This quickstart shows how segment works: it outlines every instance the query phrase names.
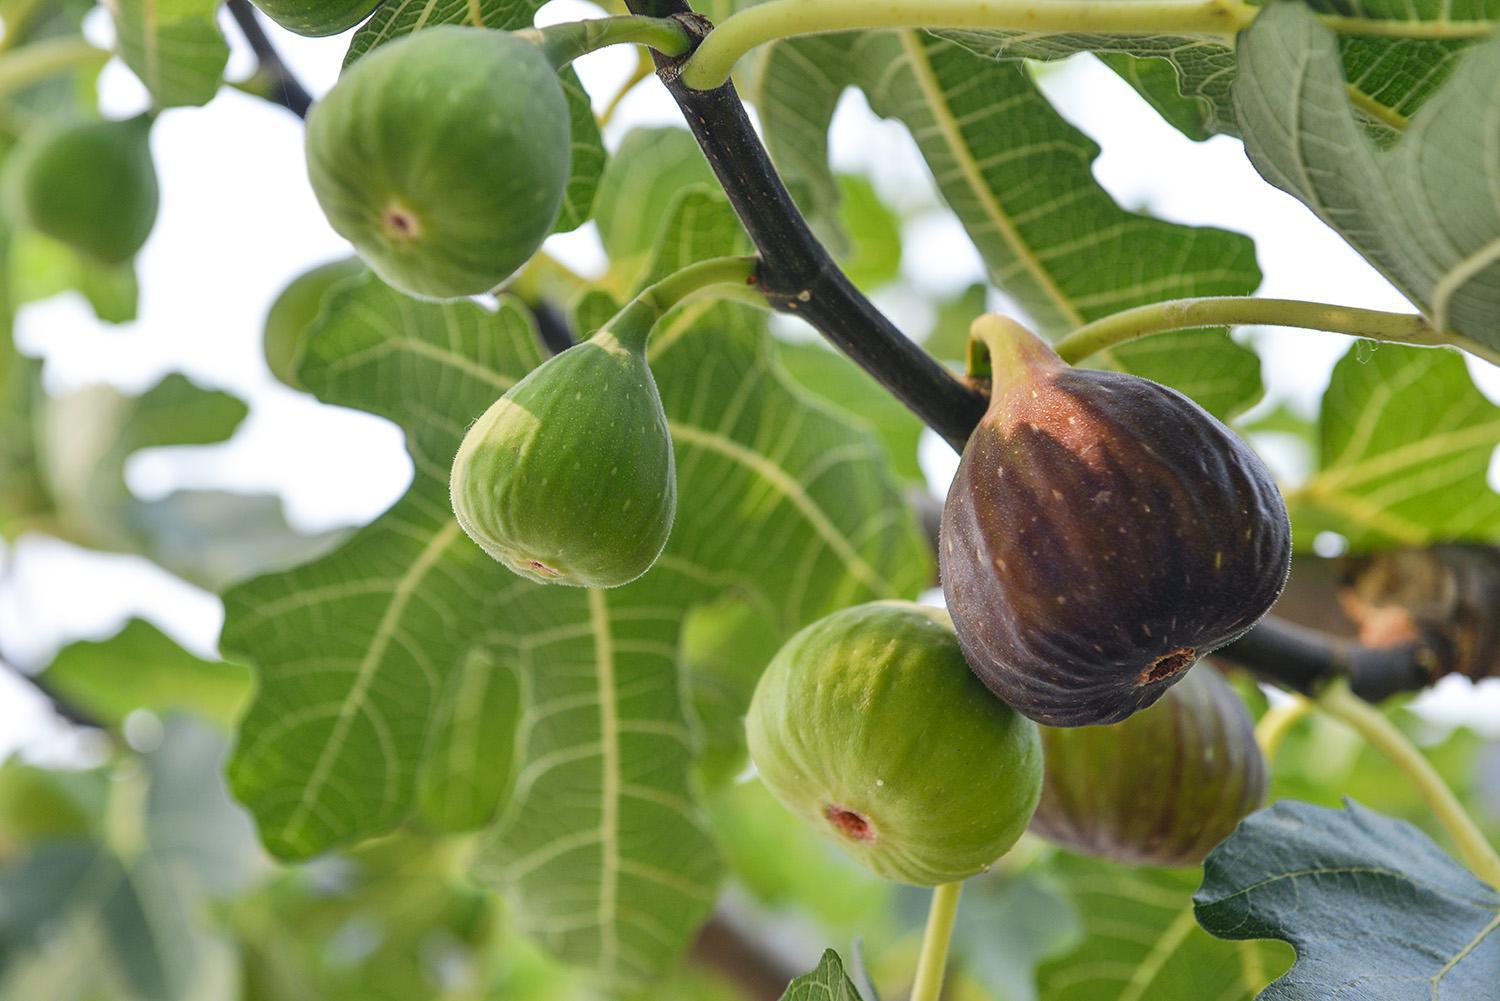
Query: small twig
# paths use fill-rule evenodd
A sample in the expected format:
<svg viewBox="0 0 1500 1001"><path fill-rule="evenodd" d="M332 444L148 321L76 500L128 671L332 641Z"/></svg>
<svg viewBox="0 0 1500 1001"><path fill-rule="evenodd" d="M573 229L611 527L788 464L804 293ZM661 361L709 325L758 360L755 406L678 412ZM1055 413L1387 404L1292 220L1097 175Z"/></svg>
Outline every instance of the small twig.
<svg viewBox="0 0 1500 1001"><path fill-rule="evenodd" d="M731 83L709 91L692 90L676 79L683 57L671 59L656 55L658 74L672 94L765 264L760 275L762 292L774 308L803 318L874 377L956 449L960 447L985 410L985 395L956 377L899 331L849 280L815 236L796 207L753 128ZM628 0L632 12L677 15L701 38L711 26L680 0Z"/></svg>
<svg viewBox="0 0 1500 1001"><path fill-rule="evenodd" d="M248 0L228 0L227 8L259 61L257 74L264 86L263 96L305 120L312 103L312 98L288 67L265 32L254 9Z"/></svg>

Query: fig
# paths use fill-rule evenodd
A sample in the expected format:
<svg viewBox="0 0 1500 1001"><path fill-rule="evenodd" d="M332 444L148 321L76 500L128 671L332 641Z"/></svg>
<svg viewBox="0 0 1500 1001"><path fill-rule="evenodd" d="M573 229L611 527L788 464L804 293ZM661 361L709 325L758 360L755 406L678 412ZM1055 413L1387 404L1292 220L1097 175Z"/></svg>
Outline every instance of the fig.
<svg viewBox="0 0 1500 1001"><path fill-rule="evenodd" d="M384 0L254 0L255 6L283 27L303 36L324 36L340 33L363 22Z"/></svg>
<svg viewBox="0 0 1500 1001"><path fill-rule="evenodd" d="M64 243L101 264L120 264L132 258L143 246L155 222L159 198L158 182L148 142L153 116L145 113L130 119L72 122L28 137L15 152L9 174L10 194L16 216L36 230Z"/></svg>
<svg viewBox="0 0 1500 1001"><path fill-rule="evenodd" d="M569 113L561 82L540 47L506 31L440 25L386 44L353 64L308 117L307 160L313 190L330 223L387 283L419 297L443 299L485 293L497 287L537 251L559 215L571 160Z"/></svg>
<svg viewBox="0 0 1500 1001"><path fill-rule="evenodd" d="M299 276L282 290L268 312L263 333L263 350L268 366L279 381L295 389L303 388L296 376L296 368L305 345L305 335L317 317L326 293L345 279L364 272L363 262L354 256L322 264Z"/></svg>
<svg viewBox="0 0 1500 1001"><path fill-rule="evenodd" d="M1186 397L1169 388L1129 374L1071 368L1039 337L1003 317L988 315L975 322L970 339L971 371L980 377L993 371L989 408L968 441L944 506L938 554L944 595L969 664L991 690L1032 719L1055 727L1115 723L1153 703L1203 655L1242 636L1274 604L1289 574L1291 538L1285 505L1266 466L1234 433Z"/></svg>
<svg viewBox="0 0 1500 1001"><path fill-rule="evenodd" d="M1267 791L1267 765L1254 737L1254 725L1242 701L1213 667L1204 665L1192 670L1151 707L1116 725L1042 730L1045 770L1041 800L1031 824L1032 832L1071 850L1125 863L1176 866L1196 865L1248 815L1262 805Z"/></svg>
<svg viewBox="0 0 1500 1001"><path fill-rule="evenodd" d="M676 505L675 461L665 413L644 353L646 333L623 325L607 326L586 340L545 361L508 390L468 429L453 462L450 483L452 505L460 526L479 545L514 572L538 582L607 588L624 584L643 574L664 550Z"/></svg>
<svg viewBox="0 0 1500 1001"><path fill-rule="evenodd" d="M1032 815L1040 792L1042 757L1038 727L988 692L969 671L946 613L899 600L859 605L827 616L798 632L776 654L757 685L747 718L748 747L762 781L787 809L833 839L844 851L884 878L919 885L939 885L982 873L1015 843Z"/></svg>

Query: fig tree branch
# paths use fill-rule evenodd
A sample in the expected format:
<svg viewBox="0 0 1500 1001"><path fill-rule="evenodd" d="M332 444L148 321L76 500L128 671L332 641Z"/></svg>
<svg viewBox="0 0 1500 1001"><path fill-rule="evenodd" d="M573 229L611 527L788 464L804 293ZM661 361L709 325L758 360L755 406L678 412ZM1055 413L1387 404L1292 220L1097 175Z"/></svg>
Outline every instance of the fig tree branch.
<svg viewBox="0 0 1500 1001"><path fill-rule="evenodd" d="M774 308L802 317L874 377L955 448L959 448L984 411L985 395L963 382L904 335L850 282L815 236L796 207L752 127L731 83L710 91L695 91L678 80L678 61L656 54L658 73L677 103L763 260L759 288ZM711 27L681 0L628 0L633 12L677 15L701 38Z"/></svg>
<svg viewBox="0 0 1500 1001"><path fill-rule="evenodd" d="M1088 323L1060 339L1055 346L1060 356L1073 364L1097 352L1158 333L1209 326L1266 325L1328 331L1385 342L1422 346L1456 346L1498 365L1500 354L1459 334L1436 330L1423 316L1297 300L1248 297L1207 297L1166 301L1131 308Z"/></svg>
<svg viewBox="0 0 1500 1001"><path fill-rule="evenodd" d="M680 78L681 66L693 58L656 57L659 77L673 97L761 256L760 290L775 308L800 316L868 372L958 451L984 413L986 397L978 388L959 379L901 333L848 279L815 237L795 205L753 129L731 82L707 91L690 89ZM1398 692L1422 688L1450 669L1427 642L1375 649L1344 641L1267 616L1239 641L1215 652L1222 659L1243 666L1266 680L1304 692L1313 692L1334 679L1346 678L1359 696L1377 700ZM714 29L681 0L626 0L633 13L681 17L700 40Z"/></svg>
<svg viewBox="0 0 1500 1001"><path fill-rule="evenodd" d="M313 98L290 70L265 32L256 12L248 0L228 0L228 9L259 62L255 75L241 87L285 108L305 120Z"/></svg>

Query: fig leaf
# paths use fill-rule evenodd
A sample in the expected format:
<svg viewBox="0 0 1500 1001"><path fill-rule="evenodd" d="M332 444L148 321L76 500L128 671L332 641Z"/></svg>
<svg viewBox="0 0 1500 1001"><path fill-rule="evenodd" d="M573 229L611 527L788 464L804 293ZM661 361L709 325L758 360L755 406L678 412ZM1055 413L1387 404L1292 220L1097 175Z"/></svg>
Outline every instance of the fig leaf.
<svg viewBox="0 0 1500 1001"><path fill-rule="evenodd" d="M1434 997L1474 999L1493 997L1500 960L1500 894L1459 865L1412 824L1380 815L1348 800L1342 812L1288 800L1253 815L1205 861L1203 883L1195 897L1196 919L1211 933L1230 940L1277 938L1294 945L1299 958L1291 970L1259 996L1264 1001L1311 1001L1342 995L1387 1001Z"/></svg>

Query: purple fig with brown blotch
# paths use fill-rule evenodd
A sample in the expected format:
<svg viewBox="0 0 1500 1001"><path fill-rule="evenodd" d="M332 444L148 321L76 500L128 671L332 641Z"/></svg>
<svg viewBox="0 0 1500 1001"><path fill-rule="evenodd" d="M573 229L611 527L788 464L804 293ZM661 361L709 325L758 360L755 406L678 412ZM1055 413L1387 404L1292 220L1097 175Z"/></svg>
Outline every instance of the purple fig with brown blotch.
<svg viewBox="0 0 1500 1001"><path fill-rule="evenodd" d="M1210 664L1192 670L1151 707L1114 726L1042 729L1045 773L1040 804L1030 830L1048 840L1077 852L1124 863L1172 866L1196 865L1265 799L1268 781L1266 761L1255 739L1254 724L1241 699Z"/></svg>
<svg viewBox="0 0 1500 1001"><path fill-rule="evenodd" d="M1031 718L1053 727L1115 723L1152 704L1203 655L1241 636L1270 609L1283 588L1290 567L1291 533L1284 503L1264 462L1229 429L1180 392L1124 373L1071 368L1038 336L1002 316L986 315L970 331L971 372L994 371L988 411L970 437L945 504L939 549L943 591L968 663L991 690Z"/></svg>

